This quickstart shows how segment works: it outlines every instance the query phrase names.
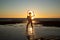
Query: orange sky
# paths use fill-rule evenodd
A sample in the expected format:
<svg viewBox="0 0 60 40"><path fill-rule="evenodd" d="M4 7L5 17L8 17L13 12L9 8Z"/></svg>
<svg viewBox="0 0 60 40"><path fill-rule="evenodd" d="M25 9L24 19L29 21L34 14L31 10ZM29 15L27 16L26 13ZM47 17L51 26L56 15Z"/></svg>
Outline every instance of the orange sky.
<svg viewBox="0 0 60 40"><path fill-rule="evenodd" d="M2 0L0 2L1 5L0 6L1 10L0 8L0 18L26 18L27 16L27 11L30 10L34 11L35 17L36 18L60 18L60 6L59 8L60 4L60 1L59 0L55 1L57 0L9 0L11 1L4 0L6 1Z"/></svg>

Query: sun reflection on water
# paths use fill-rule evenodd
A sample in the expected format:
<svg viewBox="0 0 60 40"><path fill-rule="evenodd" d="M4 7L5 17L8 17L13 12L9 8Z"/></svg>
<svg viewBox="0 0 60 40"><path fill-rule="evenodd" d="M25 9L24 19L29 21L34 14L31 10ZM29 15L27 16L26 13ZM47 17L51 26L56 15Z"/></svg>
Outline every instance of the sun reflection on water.
<svg viewBox="0 0 60 40"><path fill-rule="evenodd" d="M36 23L37 22L33 20L32 23Z"/></svg>
<svg viewBox="0 0 60 40"><path fill-rule="evenodd" d="M34 28L33 28L30 26L29 25L27 32L26 30L27 34L27 39L30 40L34 40L35 36L36 36L35 33Z"/></svg>
<svg viewBox="0 0 60 40"><path fill-rule="evenodd" d="M33 31L32 27L29 27L28 30L28 34L31 35L32 35Z"/></svg>

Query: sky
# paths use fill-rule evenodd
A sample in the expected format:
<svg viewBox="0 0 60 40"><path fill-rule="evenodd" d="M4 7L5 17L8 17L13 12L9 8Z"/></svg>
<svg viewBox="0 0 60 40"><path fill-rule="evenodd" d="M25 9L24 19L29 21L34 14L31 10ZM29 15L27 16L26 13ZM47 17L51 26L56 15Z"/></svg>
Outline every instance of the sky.
<svg viewBox="0 0 60 40"><path fill-rule="evenodd" d="M60 0L0 0L0 18L26 18L28 13L26 12L29 10L33 11L35 15L35 18L60 18Z"/></svg>

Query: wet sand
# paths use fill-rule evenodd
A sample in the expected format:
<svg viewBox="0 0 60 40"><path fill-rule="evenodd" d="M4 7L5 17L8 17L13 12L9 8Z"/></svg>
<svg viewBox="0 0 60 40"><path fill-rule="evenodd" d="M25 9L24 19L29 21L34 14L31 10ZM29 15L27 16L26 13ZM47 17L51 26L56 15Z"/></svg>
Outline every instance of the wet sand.
<svg viewBox="0 0 60 40"><path fill-rule="evenodd" d="M26 32L26 23L22 23L24 24L12 24L0 25L0 40L27 40L28 38ZM33 33L35 34L33 34L35 38L35 40L37 40L42 37L43 38L47 39L51 38L49 39L53 38L58 39L60 38L60 28L58 27L49 27L51 26L48 27L37 24L38 25L34 25L34 32Z"/></svg>

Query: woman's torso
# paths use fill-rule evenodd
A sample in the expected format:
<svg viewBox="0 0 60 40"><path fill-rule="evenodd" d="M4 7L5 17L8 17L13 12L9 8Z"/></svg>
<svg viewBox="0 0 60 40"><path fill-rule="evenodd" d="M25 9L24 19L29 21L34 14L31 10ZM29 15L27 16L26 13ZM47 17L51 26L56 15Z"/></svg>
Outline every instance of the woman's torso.
<svg viewBox="0 0 60 40"><path fill-rule="evenodd" d="M32 21L31 16L27 16L27 20L30 21Z"/></svg>

